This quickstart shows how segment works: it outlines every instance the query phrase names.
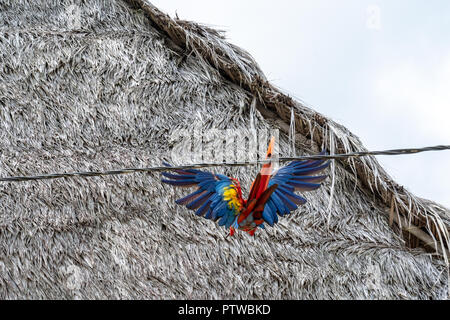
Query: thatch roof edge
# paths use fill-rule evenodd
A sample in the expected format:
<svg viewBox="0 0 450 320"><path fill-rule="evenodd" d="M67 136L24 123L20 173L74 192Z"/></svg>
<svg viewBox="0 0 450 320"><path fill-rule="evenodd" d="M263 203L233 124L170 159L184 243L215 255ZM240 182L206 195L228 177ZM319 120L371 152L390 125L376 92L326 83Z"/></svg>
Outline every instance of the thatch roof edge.
<svg viewBox="0 0 450 320"><path fill-rule="evenodd" d="M267 81L257 64L249 54L240 48L228 43L220 33L212 29L195 23L173 19L146 0L124 0L135 7L143 10L148 16L156 28L165 34L171 41L171 48L182 53L193 53L199 58L207 62L221 73L228 80L246 90L258 99L258 108L263 116L281 119L286 126L290 123L291 109L295 109L295 131L320 145L327 146L333 153L343 153L366 150L358 138L344 127L286 95L273 85ZM395 182L384 170L374 157L363 158L338 161L349 171L355 175L355 181L360 184L387 208L386 212L390 217L390 221L394 222L404 231L412 235L416 246L430 247L442 256L448 265L450 242L450 214L448 209L424 199L417 197ZM281 124L280 128L285 132L289 128Z"/></svg>

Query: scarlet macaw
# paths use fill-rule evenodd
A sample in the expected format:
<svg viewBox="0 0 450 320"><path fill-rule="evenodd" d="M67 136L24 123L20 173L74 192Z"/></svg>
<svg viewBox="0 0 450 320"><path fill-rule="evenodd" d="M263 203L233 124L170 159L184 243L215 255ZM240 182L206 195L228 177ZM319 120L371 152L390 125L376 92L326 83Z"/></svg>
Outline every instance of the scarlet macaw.
<svg viewBox="0 0 450 320"><path fill-rule="evenodd" d="M298 205L306 203L306 199L294 193L294 191L310 191L319 188L322 181L326 179L327 175L312 176L328 167L330 163L323 160L305 160L303 161L293 161L272 174L273 166L272 162L264 164L252 184L248 199L243 199L239 181L228 176L193 169L179 170L174 170L177 174L162 172L164 176L170 180L162 179L161 182L180 187L199 187L194 193L176 201L177 204L184 205L189 209L196 210L196 215L215 221L219 220L218 224L230 229L231 237L237 229L247 231L252 237L258 227L264 229L264 221L271 226L278 222L278 215L283 216L297 209ZM267 152L266 159L271 160L275 141L272 136Z"/></svg>

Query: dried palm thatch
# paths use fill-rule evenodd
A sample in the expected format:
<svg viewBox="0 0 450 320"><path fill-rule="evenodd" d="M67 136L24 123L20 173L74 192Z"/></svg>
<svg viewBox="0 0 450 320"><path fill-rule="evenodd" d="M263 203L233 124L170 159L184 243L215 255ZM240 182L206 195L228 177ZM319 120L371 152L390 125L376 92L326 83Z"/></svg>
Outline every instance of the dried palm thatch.
<svg viewBox="0 0 450 320"><path fill-rule="evenodd" d="M262 114L269 118L281 119L284 124L279 125L287 133L292 108L296 109L295 123L299 133L319 145L324 145L338 153L344 153L365 150L357 137L340 125L285 95L267 81L261 71L248 53L227 43L224 37L217 32L201 25L184 21L176 21L161 12L153 5L143 0L133 0L132 3L138 3L160 29L164 31L171 39L177 45L193 52L199 57L216 68L230 81L237 84L251 93L258 98ZM425 200L418 198L394 182L382 168L374 157L354 161L350 160L342 163L346 169L354 173L357 180L367 187L388 206L396 209L396 221L400 226L404 216L409 220L404 227L405 231L416 230L410 228L424 228L433 241L425 241L425 245L431 246L442 254L447 259L447 250L450 246L449 227L443 220L448 222L449 216L443 208L439 209L425 204Z"/></svg>
<svg viewBox="0 0 450 320"><path fill-rule="evenodd" d="M270 299L419 298L447 298L448 284L447 251L450 220L448 209L414 196L393 182L373 157L335 163L331 178L320 191L308 194L308 203L292 215L253 239L242 233L231 239L212 222L199 218L173 203L182 193L160 184L158 173L0 184L0 298L266 298ZM296 154L317 152L323 145L333 152L364 150L360 141L343 127L286 96L268 82L249 54L226 42L221 32L194 23L171 19L146 1L108 1L94 0L86 3L67 1L0 1L0 176L22 175L60 171L93 170L158 165L164 160L168 160L178 141L168 143L174 130L190 128L234 130L251 135L250 121L257 130L280 129L280 153L286 153L289 148L288 133L291 108L295 108ZM221 172L235 176L248 186L257 168L223 168ZM211 136L203 141L204 148L214 148L217 137ZM245 148L237 148L237 158L246 157ZM432 246L444 256L427 251L425 246ZM405 243L401 229L412 236ZM256 111L250 106L256 101Z"/></svg>

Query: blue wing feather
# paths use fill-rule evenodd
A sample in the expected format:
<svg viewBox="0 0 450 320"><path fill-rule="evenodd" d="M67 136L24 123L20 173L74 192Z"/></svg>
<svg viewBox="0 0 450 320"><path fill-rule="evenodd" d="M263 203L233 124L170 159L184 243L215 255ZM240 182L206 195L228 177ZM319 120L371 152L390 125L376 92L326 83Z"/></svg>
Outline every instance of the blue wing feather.
<svg viewBox="0 0 450 320"><path fill-rule="evenodd" d="M294 187L296 191L311 191L319 188L321 184L317 184L305 182L299 182L293 179L288 182L289 185Z"/></svg>
<svg viewBox="0 0 450 320"><path fill-rule="evenodd" d="M291 201L288 197L284 195L281 191L275 190L275 192L277 195L285 205L285 206L288 210L286 211L285 209L285 213L288 214L291 212L289 211L293 211L297 209L297 205Z"/></svg>
<svg viewBox="0 0 450 320"><path fill-rule="evenodd" d="M161 181L164 183L169 184L175 186L195 186L196 184L196 182L195 181L187 180L168 180L162 179Z"/></svg>
<svg viewBox="0 0 450 320"><path fill-rule="evenodd" d="M196 198L206 191L200 189L195 192L181 199L176 200L176 203L181 205L185 205L190 202L196 199Z"/></svg>
<svg viewBox="0 0 450 320"><path fill-rule="evenodd" d="M227 216L224 216L219 220L218 225L221 226L225 226L227 220Z"/></svg>
<svg viewBox="0 0 450 320"><path fill-rule="evenodd" d="M273 213L272 209L269 204L269 203L273 201L269 200L266 204L263 211L262 216L265 221L271 226L273 226L274 222L274 214L276 215L276 211L275 213Z"/></svg>
<svg viewBox="0 0 450 320"><path fill-rule="evenodd" d="M205 192L205 194L198 197L193 201L185 206L188 207L186 208L193 210L197 209L202 205L208 200L212 193L210 192Z"/></svg>
<svg viewBox="0 0 450 320"><path fill-rule="evenodd" d="M193 179L195 178L195 175L177 175L165 172L160 173L167 178L176 180Z"/></svg>
<svg viewBox="0 0 450 320"><path fill-rule="evenodd" d="M217 220L218 218L223 216L225 215L228 204L224 201L223 201L218 204L217 204L212 212L212 218L213 220Z"/></svg>
<svg viewBox="0 0 450 320"><path fill-rule="evenodd" d="M233 223L236 218L236 216L228 214L228 217L226 221L225 226L226 228L230 228L230 227Z"/></svg>
<svg viewBox="0 0 450 320"><path fill-rule="evenodd" d="M320 183L326 179L328 175L314 175L325 169L329 166L329 161L323 160L307 160L303 161L293 161L286 166L281 168L273 175L269 181L268 187L277 184L277 188L271 195L264 208L262 216L264 220L271 226L278 221L278 215L283 216L297 209L299 205L306 203L306 199L294 193L296 191L309 191L314 190L320 187ZM320 155L325 155L326 151L322 151Z"/></svg>
<svg viewBox="0 0 450 320"><path fill-rule="evenodd" d="M195 215L216 221L220 218L219 225L229 227L233 222L237 214L236 209L229 204L224 198L225 188L232 186L233 184L232 180L227 176L193 169L183 170L177 169L172 173L163 172L162 174L166 179L160 180L164 183L178 187L198 187L196 191L180 199L176 200L177 204L185 205L188 209L195 210ZM171 166L165 163L166 166Z"/></svg>
<svg viewBox="0 0 450 320"><path fill-rule="evenodd" d="M196 215L201 216L202 216L206 213L209 208L210 210L211 201L209 200L206 202L196 211Z"/></svg>
<svg viewBox="0 0 450 320"><path fill-rule="evenodd" d="M209 219L211 219L211 214L213 209L212 205L211 207L210 205L208 210L204 216L204 218Z"/></svg>

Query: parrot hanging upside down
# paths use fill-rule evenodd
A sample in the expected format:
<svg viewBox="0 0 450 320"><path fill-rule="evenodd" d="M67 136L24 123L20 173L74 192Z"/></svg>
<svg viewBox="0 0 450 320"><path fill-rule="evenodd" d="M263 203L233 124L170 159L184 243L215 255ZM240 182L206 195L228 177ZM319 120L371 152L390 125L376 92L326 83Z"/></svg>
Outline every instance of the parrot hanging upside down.
<svg viewBox="0 0 450 320"><path fill-rule="evenodd" d="M252 237L258 227L264 229L265 222L272 226L278 222L278 215L283 216L297 209L298 205L306 203L306 199L294 193L294 191L310 191L319 188L322 181L326 179L327 175L312 176L328 167L330 163L323 160L305 160L303 161L293 161L272 174L273 166L272 162L264 164L252 184L248 199L243 199L239 181L233 178L222 175L193 169L181 170L173 170L178 174L162 173L167 179L160 180L164 183L180 187L198 187L197 191L183 198L176 201L177 204L184 205L189 209L196 210L196 215L217 221L219 225L230 229L231 237L237 229L247 231ZM267 151L266 159L271 160L275 141L273 136ZM324 150L321 154L325 154Z"/></svg>

